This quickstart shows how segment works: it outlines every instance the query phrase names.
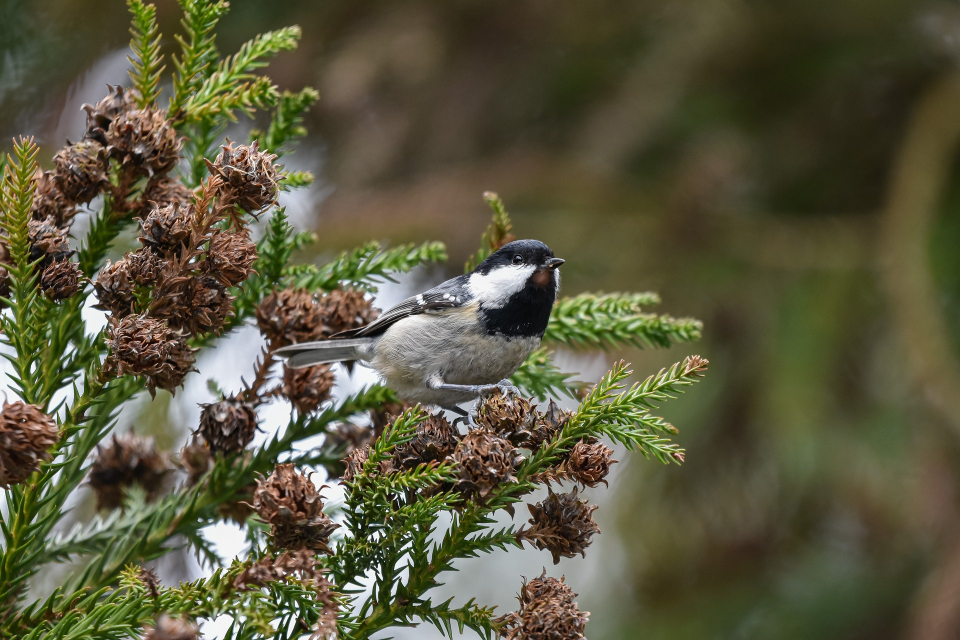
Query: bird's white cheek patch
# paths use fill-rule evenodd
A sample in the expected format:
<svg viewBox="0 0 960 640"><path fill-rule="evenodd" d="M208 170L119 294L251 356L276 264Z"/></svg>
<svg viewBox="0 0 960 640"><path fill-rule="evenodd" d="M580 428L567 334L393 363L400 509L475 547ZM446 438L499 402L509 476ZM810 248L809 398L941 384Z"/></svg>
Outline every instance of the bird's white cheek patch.
<svg viewBox="0 0 960 640"><path fill-rule="evenodd" d="M525 266L509 266L496 269L485 275L477 273L470 276L467 286L472 295L489 307L502 307L512 295L522 290L535 270L534 266L523 265Z"/></svg>

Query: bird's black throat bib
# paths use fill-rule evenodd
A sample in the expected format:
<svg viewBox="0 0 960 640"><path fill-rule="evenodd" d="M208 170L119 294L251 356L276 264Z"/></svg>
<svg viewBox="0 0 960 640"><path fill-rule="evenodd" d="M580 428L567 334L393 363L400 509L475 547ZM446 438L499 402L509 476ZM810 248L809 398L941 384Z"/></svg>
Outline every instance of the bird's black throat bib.
<svg viewBox="0 0 960 640"><path fill-rule="evenodd" d="M511 296L503 306L487 308L481 305L478 311L480 323L488 334L495 334L511 337L542 337L546 329L556 296L555 287L529 286Z"/></svg>

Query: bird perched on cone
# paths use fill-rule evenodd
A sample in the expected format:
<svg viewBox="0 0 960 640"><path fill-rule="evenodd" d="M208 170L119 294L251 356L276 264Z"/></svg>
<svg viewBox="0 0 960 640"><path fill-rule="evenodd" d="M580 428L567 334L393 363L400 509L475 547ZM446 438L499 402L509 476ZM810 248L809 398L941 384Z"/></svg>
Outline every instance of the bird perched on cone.
<svg viewBox="0 0 960 640"><path fill-rule="evenodd" d="M407 299L384 313L369 325L337 334L327 340L297 344L278 349L276 354L288 359L288 367L297 368L326 363L357 361L377 371L389 387L409 402L440 406L465 416L458 406L499 389L513 389L508 379L540 343L546 329L560 284L559 269L565 260L557 258L547 245L537 240L517 240L507 244L489 256L470 273L449 280L427 291Z"/></svg>

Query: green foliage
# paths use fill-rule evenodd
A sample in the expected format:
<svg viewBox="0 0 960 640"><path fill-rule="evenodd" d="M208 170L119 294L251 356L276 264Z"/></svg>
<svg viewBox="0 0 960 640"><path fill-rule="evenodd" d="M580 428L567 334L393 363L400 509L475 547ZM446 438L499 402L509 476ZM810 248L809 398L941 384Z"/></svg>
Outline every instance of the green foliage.
<svg viewBox="0 0 960 640"><path fill-rule="evenodd" d="M41 328L31 321L40 313L41 302L37 289L37 277L30 257L31 247L28 228L35 187L33 180L38 149L33 140L21 138L17 143L13 157L8 157L0 190L0 225L6 236L11 265L7 268L10 281L10 298L8 302L11 313L2 315L2 341L14 348L14 355L4 355L14 366L15 372L12 378L20 396L28 402L37 402L40 383L35 374L42 353L43 339Z"/></svg>
<svg viewBox="0 0 960 640"><path fill-rule="evenodd" d="M576 398L585 387L584 383L573 380L574 374L566 373L562 371L551 362L549 349L545 347L540 347L532 353L510 379L513 383L527 393L542 401L551 396Z"/></svg>
<svg viewBox="0 0 960 640"><path fill-rule="evenodd" d="M133 25L131 29L132 38L130 46L136 57L128 57L133 66L130 75L137 93L136 100L141 108L155 104L160 94L160 77L163 70L159 31L156 21L156 7L150 4L145 4L140 0L128 0L128 7L133 15Z"/></svg>
<svg viewBox="0 0 960 640"><path fill-rule="evenodd" d="M501 199L496 193L486 191L483 195L484 200L493 211L493 215L491 223L485 231L481 238L481 246L477 253L469 259L465 265L465 272L469 272L476 268L482 261L497 249L511 239L512 222Z"/></svg>
<svg viewBox="0 0 960 640"><path fill-rule="evenodd" d="M313 103L319 99L319 93L311 87L307 87L296 93L285 91L281 95L268 129L264 132L257 130L251 131L251 139L259 142L261 148L267 149L280 156L286 152L285 145L294 140L306 136L306 129L302 126L303 115Z"/></svg>
<svg viewBox="0 0 960 640"><path fill-rule="evenodd" d="M410 271L415 267L428 262L438 262L446 260L446 248L441 242L428 242L418 246L413 244L402 245L388 250L382 250L378 242L369 242L362 247L348 252L343 252L333 261L324 266L318 268L311 265L301 265L289 268L285 271L285 275L291 277L294 286L311 290L330 290L342 284L374 291L376 283L386 281L395 281L390 274Z"/></svg>
<svg viewBox="0 0 960 640"><path fill-rule="evenodd" d="M173 78L173 92L169 107L169 114L177 117L186 98L198 89L208 75L208 71L218 58L214 30L219 20L229 9L229 4L224 1L210 2L206 0L178 0L185 15L181 22L186 34L174 36L181 47L181 56L174 55L173 60L176 71Z"/></svg>
<svg viewBox="0 0 960 640"><path fill-rule="evenodd" d="M644 347L652 346L666 348L676 343L696 341L701 337L702 322L691 318L679 318L642 312L640 307L660 301L655 294L583 294L579 296L558 300L543 339L573 348L608 349L625 346Z"/></svg>
<svg viewBox="0 0 960 640"><path fill-rule="evenodd" d="M300 27L289 27L265 33L244 44L234 56L224 59L183 104L184 121L191 122L214 116L224 117L236 121L235 111L241 111L249 116L254 110L276 104L278 97L277 89L267 78L254 75L253 71L267 65L268 58L282 51L288 51L295 48L301 34Z"/></svg>
<svg viewBox="0 0 960 640"><path fill-rule="evenodd" d="M315 179L312 173L305 171L290 171L284 173L281 179L280 184L281 189L285 191L289 191L308 186L312 184Z"/></svg>

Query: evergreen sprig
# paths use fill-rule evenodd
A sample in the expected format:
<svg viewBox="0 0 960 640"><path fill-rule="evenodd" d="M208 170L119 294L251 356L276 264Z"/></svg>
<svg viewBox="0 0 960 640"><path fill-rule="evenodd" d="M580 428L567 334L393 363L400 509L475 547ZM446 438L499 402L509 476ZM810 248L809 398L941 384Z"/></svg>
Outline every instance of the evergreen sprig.
<svg viewBox="0 0 960 640"><path fill-rule="evenodd" d="M503 202L499 195L493 192L485 192L482 197L493 212L492 221L481 237L480 249L465 263L465 273L473 270L487 257L501 246L511 239L512 222Z"/></svg>
<svg viewBox="0 0 960 640"><path fill-rule="evenodd" d="M43 327L37 323L41 302L38 291L35 262L31 260L31 246L28 227L33 203L35 187L33 179L36 169L37 147L32 138L22 138L17 141L12 156L8 156L0 189L0 225L5 235L10 264L7 268L10 282L10 298L6 301L11 311L0 318L3 342L13 348L13 355L3 354L13 364L14 372L11 378L18 389L18 393L26 402L37 402L41 382L35 374L43 351Z"/></svg>
<svg viewBox="0 0 960 640"><path fill-rule="evenodd" d="M129 72L137 93L136 98L139 107L145 108L156 103L160 93L160 77L164 68L160 51L160 35L156 20L156 7L151 4L146 4L140 0L127 0L128 7L133 16L133 25L131 29L132 38L130 46L136 57L127 57L133 67Z"/></svg>
<svg viewBox="0 0 960 640"><path fill-rule="evenodd" d="M178 118L180 110L187 98L199 88L208 75L208 71L216 62L219 57L215 41L215 29L218 22L229 10L229 5L226 1L192 0L178 0L185 15L181 21L186 35L177 34L175 37L181 48L181 56L174 55L173 60L176 71L173 78L173 90L168 111L173 117Z"/></svg>
<svg viewBox="0 0 960 640"><path fill-rule="evenodd" d="M667 348L676 343L698 341L702 331L702 322L691 318L680 318L641 312L640 307L659 300L650 294L607 294L603 295L583 294L575 297L558 300L555 306L543 340L578 349L610 349L623 346Z"/></svg>
<svg viewBox="0 0 960 640"><path fill-rule="evenodd" d="M428 242L420 245L408 244L383 250L378 242L370 242L355 250L341 253L337 258L324 266L300 265L288 268L285 274L292 277L293 287L328 291L342 285L374 290L376 284L385 281L396 282L391 274L407 272L425 263L445 261L447 256L444 244L439 242Z"/></svg>
<svg viewBox="0 0 960 640"><path fill-rule="evenodd" d="M277 89L266 77L252 75L254 71L267 65L267 59L280 52L295 49L302 30L294 26L263 34L244 44L234 56L224 59L183 104L184 120L190 122L213 116L220 116L236 121L235 110L250 115L253 110L276 104L278 97Z"/></svg>

